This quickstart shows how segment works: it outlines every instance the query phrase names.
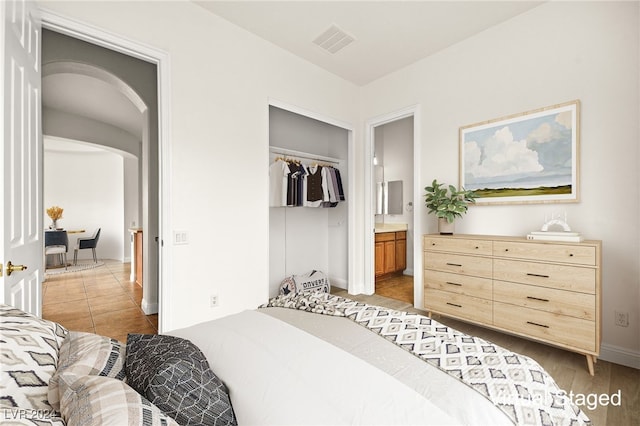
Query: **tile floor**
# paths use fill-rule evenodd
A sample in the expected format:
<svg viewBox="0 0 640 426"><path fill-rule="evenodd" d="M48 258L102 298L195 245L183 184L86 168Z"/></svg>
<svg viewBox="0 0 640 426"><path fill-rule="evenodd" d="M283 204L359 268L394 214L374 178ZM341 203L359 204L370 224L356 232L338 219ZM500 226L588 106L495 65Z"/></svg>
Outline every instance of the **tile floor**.
<svg viewBox="0 0 640 426"><path fill-rule="evenodd" d="M130 273L130 264L105 259L105 264L97 268L71 273L48 275L43 285L43 318L57 322L70 330L90 332L111 337L125 343L128 333L156 334L158 324L157 315L145 315L140 306L142 295L142 287L129 281Z"/></svg>

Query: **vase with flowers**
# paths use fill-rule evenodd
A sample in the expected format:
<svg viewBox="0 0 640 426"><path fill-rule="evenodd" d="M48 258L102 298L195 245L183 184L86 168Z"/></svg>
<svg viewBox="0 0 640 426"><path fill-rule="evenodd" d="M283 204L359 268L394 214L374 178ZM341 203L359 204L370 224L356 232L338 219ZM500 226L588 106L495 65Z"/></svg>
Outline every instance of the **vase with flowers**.
<svg viewBox="0 0 640 426"><path fill-rule="evenodd" d="M63 208L56 206L52 206L46 210L47 215L51 218L52 222L50 226L50 229L58 229L58 226L57 221L62 218Z"/></svg>

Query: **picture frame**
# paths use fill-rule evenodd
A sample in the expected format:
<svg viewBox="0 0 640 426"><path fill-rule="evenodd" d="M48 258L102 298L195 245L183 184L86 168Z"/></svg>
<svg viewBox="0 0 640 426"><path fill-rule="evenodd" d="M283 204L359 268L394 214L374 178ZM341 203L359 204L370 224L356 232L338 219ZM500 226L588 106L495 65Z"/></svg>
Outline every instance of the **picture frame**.
<svg viewBox="0 0 640 426"><path fill-rule="evenodd" d="M477 193L476 204L570 203L579 201L580 100L576 100L460 127L459 136L459 186Z"/></svg>

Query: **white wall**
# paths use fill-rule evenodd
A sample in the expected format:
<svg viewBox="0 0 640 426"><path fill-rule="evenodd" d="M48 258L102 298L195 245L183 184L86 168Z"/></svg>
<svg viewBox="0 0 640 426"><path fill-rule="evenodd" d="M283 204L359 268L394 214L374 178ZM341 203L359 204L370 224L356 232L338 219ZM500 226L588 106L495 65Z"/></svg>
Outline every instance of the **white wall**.
<svg viewBox="0 0 640 426"><path fill-rule="evenodd" d="M472 206L465 218L457 222L456 231L460 233L522 235L541 226L545 213L566 210L571 227L589 238L603 240L603 357L640 365L640 346L639 191L635 186L638 182L639 98L639 15L637 2L553 2L545 4L366 86L361 101L364 117L369 118L418 103L422 107L421 139L422 147L420 177L425 186L434 178L449 183L458 183L458 129L462 126L576 99L581 101L581 131L580 202L572 204L489 206ZM436 221L421 204L414 212L421 217L427 232L436 232ZM630 326L625 328L614 326L614 311L630 312Z"/></svg>
<svg viewBox="0 0 640 426"><path fill-rule="evenodd" d="M165 278L171 289L167 304L166 329L170 330L258 306L268 298L268 99L272 98L349 123L357 123L358 89L353 85L207 12L192 2L45 2L38 2L53 11L119 35L166 51L170 57L171 89L171 112L170 159L170 218L174 229L188 231L189 244L168 247L173 274ZM219 308L209 308L210 294L218 294ZM164 234L165 248L171 241L171 229Z"/></svg>
<svg viewBox="0 0 640 426"><path fill-rule="evenodd" d="M90 237L97 228L101 228L101 234L96 251L99 259L113 259L121 261L130 254L125 252L125 237L122 232L124 220L124 196L123 157L107 151L88 152L64 152L50 151L45 148L44 157L44 203L45 209L54 205L64 208L63 217L58 224L68 230L84 229L86 232L82 234L70 234L68 258L71 261L77 237ZM77 259L92 259L92 250L79 250ZM48 226L52 220L44 213L44 224Z"/></svg>

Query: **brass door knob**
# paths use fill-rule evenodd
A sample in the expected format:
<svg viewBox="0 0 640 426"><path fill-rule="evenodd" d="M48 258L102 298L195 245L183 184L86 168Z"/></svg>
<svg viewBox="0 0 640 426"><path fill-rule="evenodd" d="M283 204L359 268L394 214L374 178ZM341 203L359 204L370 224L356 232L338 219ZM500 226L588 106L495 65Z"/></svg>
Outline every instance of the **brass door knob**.
<svg viewBox="0 0 640 426"><path fill-rule="evenodd" d="M6 275L9 276L15 271L19 271L26 270L28 266L22 265L13 265L11 261L9 261L6 266Z"/></svg>

